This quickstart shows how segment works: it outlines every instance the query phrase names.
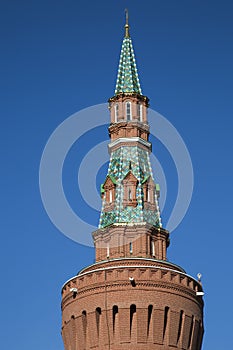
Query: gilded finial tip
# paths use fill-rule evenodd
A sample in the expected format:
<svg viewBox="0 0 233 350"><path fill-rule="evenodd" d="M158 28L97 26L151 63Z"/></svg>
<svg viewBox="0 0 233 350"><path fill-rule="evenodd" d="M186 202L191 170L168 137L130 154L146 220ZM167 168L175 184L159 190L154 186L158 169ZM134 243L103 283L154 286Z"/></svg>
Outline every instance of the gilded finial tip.
<svg viewBox="0 0 233 350"><path fill-rule="evenodd" d="M126 21L125 28L125 37L130 37L129 32L128 16L128 9L125 9L125 17Z"/></svg>

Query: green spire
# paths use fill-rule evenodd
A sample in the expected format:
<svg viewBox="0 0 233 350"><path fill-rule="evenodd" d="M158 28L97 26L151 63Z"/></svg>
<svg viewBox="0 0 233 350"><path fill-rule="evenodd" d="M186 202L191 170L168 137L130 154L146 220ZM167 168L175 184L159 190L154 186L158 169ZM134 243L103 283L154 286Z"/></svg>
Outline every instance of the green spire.
<svg viewBox="0 0 233 350"><path fill-rule="evenodd" d="M126 15L125 34L122 45L118 70L117 80L116 84L115 95L122 93L136 93L141 94L141 90L138 76L136 64L133 47L131 38L129 32L128 16L128 12L126 9Z"/></svg>

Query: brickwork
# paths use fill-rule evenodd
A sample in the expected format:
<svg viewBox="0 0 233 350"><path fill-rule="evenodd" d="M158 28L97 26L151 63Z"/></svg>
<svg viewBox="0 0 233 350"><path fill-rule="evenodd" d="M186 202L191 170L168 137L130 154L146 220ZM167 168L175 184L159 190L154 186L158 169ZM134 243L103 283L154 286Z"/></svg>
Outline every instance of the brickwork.
<svg viewBox="0 0 233 350"><path fill-rule="evenodd" d="M169 245L169 235L168 231L162 228L157 228L148 224L128 225L115 225L117 224L95 231L93 235L96 253L96 261L106 260L107 258L114 259L112 258L135 257L155 258L158 260L166 260L166 249Z"/></svg>
<svg viewBox="0 0 233 350"><path fill-rule="evenodd" d="M131 120L134 121L139 121L144 124L148 124L147 123L147 115L146 110L149 104L149 99L145 96L139 95L141 94L131 93L121 93L109 99L109 106L110 112L111 124L117 123L121 121L125 121L127 120L126 111L126 104L127 102L131 102ZM141 117L138 112L138 107L139 103L142 107L141 113ZM143 125L144 129L146 127L146 131L148 132L149 130L148 126ZM117 110L117 114L116 111L116 105L118 106ZM141 126L142 128L142 123Z"/></svg>
<svg viewBox="0 0 233 350"><path fill-rule="evenodd" d="M62 310L63 314L62 333L66 350L111 349L111 350L144 349L158 350L163 349L183 349L200 350L201 340L203 332L202 317L203 302L201 297L197 296L195 292L203 290L201 285L177 267L161 262L156 265L156 260L152 266L150 259L121 259L100 264L95 264L84 270L65 284L62 290ZM128 278L134 279L134 284ZM77 289L77 293L73 291Z"/></svg>
<svg viewBox="0 0 233 350"><path fill-rule="evenodd" d="M123 138L140 137L140 138L146 140L144 141L148 141L149 130L148 126L146 126L143 124L136 122L128 122L130 123L124 122L120 122L115 124L114 124L109 127L109 133L112 141L113 141L119 138Z"/></svg>

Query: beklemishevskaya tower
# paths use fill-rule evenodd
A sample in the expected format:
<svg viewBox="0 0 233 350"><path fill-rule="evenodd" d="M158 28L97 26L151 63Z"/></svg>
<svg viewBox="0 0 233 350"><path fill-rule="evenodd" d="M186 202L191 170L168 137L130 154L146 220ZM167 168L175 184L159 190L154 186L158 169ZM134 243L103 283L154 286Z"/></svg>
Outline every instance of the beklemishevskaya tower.
<svg viewBox="0 0 233 350"><path fill-rule="evenodd" d="M153 177L150 161L151 144L148 140L149 130L147 118L148 98L142 95L136 65L132 42L129 32L128 20L126 17L125 34L121 50L115 94L108 100L111 119L109 128L110 142L109 146L110 160L107 176L101 188L102 204L99 226L93 234L96 256L96 263L87 267L65 283L62 289L62 336L66 350L87 350L92 349L107 350L153 350L180 349L200 350L203 336L203 312L202 287L200 283L190 276L180 267L166 260L166 250L169 245L169 232L162 227L158 199L160 190Z"/></svg>

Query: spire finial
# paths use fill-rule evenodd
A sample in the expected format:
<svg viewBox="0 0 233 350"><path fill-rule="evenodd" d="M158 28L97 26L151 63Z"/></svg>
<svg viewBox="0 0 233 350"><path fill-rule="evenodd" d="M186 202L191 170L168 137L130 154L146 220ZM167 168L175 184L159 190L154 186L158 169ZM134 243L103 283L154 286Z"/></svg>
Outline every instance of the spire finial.
<svg viewBox="0 0 233 350"><path fill-rule="evenodd" d="M125 25L125 35L126 39L128 37L130 37L129 32L128 16L128 9L125 9L126 24Z"/></svg>

